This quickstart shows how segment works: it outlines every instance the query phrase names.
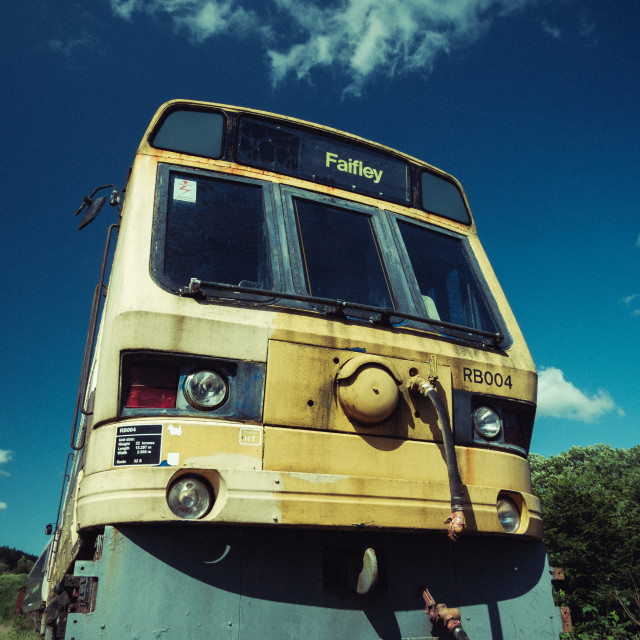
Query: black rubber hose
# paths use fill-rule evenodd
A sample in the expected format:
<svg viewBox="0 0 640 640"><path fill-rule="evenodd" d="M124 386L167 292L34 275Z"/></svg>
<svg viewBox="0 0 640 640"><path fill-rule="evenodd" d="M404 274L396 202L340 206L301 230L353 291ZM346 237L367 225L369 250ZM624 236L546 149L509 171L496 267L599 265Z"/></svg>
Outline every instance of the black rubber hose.
<svg viewBox="0 0 640 640"><path fill-rule="evenodd" d="M433 386L428 383L422 383L421 388L425 394L432 402L435 408L442 433L451 497L451 507L453 512L458 511L463 511L462 484L458 468L452 429L447 410L441 398Z"/></svg>

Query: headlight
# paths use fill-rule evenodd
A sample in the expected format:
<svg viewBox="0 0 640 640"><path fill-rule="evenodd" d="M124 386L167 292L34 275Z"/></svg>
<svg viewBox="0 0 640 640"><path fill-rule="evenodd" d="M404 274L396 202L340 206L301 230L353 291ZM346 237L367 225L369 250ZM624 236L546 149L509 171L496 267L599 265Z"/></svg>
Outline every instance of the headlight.
<svg viewBox="0 0 640 640"><path fill-rule="evenodd" d="M214 371L208 370L204 370L191 374L186 377L184 384L184 393L187 400L194 407L201 410L212 410L223 404L227 397L228 391L228 387L225 380L221 375Z"/></svg>
<svg viewBox="0 0 640 640"><path fill-rule="evenodd" d="M495 438L500 434L502 427L502 423L501 419L496 412L485 406L483 406L476 409L473 413L473 422L475 430L484 438L490 440Z"/></svg>
<svg viewBox="0 0 640 640"><path fill-rule="evenodd" d="M514 533L519 529L521 522L520 512L515 502L510 498L503 496L499 496L497 502L497 510L498 518L502 526L507 533Z"/></svg>
<svg viewBox="0 0 640 640"><path fill-rule="evenodd" d="M205 515L210 509L213 503L212 493L207 483L197 478L188 476L179 479L171 485L167 495L167 503L172 512L177 516L184 519L196 519Z"/></svg>

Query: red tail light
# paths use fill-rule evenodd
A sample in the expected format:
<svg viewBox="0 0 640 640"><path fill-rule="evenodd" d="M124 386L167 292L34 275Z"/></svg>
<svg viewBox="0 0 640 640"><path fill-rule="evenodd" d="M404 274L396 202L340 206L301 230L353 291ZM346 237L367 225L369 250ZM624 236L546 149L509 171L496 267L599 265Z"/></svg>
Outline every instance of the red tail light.
<svg viewBox="0 0 640 640"><path fill-rule="evenodd" d="M156 366L144 366L132 366L129 371L128 382L126 393L127 398L125 404L126 408L175 408L179 381L179 372L177 368Z"/></svg>

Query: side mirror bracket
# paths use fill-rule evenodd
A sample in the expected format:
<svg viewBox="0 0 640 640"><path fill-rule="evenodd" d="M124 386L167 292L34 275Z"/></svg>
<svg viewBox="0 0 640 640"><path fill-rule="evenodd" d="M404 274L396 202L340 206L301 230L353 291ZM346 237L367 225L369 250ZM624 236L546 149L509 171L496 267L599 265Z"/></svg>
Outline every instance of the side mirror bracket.
<svg viewBox="0 0 640 640"><path fill-rule="evenodd" d="M79 215L86 206L86 209L79 222L78 229L81 230L93 221L97 216L107 200L107 196L94 197L97 192L110 186L113 190L110 197L110 206L117 206L120 202L120 193L114 185L109 184L96 188L90 196L85 196L81 205L75 213L75 216Z"/></svg>

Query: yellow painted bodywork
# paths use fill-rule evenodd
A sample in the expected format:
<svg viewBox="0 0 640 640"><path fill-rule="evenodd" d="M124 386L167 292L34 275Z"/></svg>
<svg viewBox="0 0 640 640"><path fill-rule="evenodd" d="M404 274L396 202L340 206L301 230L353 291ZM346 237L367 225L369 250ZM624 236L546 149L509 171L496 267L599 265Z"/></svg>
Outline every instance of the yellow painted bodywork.
<svg viewBox="0 0 640 640"><path fill-rule="evenodd" d="M454 389L535 403L537 379L533 363L519 329L477 237L474 223L468 226L421 211L223 161L198 158L152 148L146 140L162 110L155 117L136 156L129 182L98 346L93 424L87 435L84 472L76 491L78 531L124 522L165 522L177 520L166 504L167 485L180 474L191 473L207 477L217 494L214 507L198 525L236 523L273 526L366 527L446 531L444 521L450 513L450 496L441 435L435 411L427 399L410 395L401 381L398 387L398 406L382 424L364 426L349 418L338 400L336 389L338 373L350 360L366 354L396 372L403 382L412 375L433 376L437 361L436 388L452 416ZM283 307L255 308L221 302L204 302L165 291L154 282L149 270L157 167L159 162L217 171L290 185L369 204L466 236L509 333L511 346L502 351L458 343L426 330L337 321L317 313ZM129 349L195 355L267 363L263 423L247 424L204 416L200 419L157 416L124 420L119 414L120 358ZM465 489L465 510L468 532L504 534L494 508L499 492L511 492L522 505L522 524L516 535L541 537L540 502L532 495L528 461L508 452L457 446L459 469ZM114 468L113 462L117 426L154 423L163 426L162 460L179 461L170 466ZM511 388L486 384L498 374L511 380ZM482 379L467 372L482 371Z"/></svg>

